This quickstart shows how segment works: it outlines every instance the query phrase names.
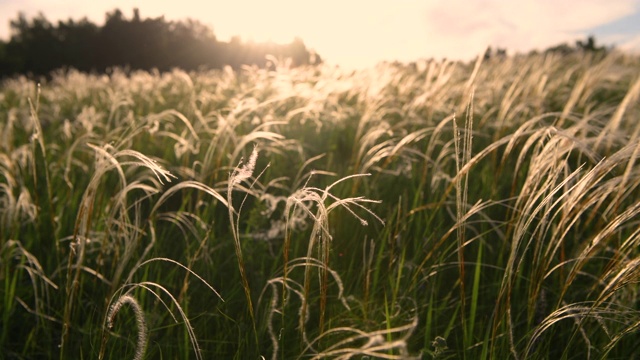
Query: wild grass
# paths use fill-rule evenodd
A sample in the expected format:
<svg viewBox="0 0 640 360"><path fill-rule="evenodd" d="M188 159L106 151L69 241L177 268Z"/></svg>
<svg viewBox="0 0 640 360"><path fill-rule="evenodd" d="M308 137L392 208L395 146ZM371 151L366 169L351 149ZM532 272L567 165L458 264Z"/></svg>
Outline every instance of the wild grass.
<svg viewBox="0 0 640 360"><path fill-rule="evenodd" d="M47 83L19 78L3 81L0 96L0 290L1 300L0 352L7 358L127 358L350 359L363 358L572 359L638 358L640 354L640 174L637 165L640 154L640 58L614 52L604 57L586 54L521 56L464 63L440 61L380 65L368 70L346 72L329 66L196 72L82 74L74 71L58 72Z"/></svg>

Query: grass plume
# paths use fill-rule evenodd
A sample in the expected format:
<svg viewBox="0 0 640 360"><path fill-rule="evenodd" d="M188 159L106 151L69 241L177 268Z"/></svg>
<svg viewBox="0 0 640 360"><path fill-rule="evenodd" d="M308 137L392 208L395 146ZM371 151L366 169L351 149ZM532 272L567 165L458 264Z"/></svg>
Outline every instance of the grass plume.
<svg viewBox="0 0 640 360"><path fill-rule="evenodd" d="M117 69L105 75L60 70L39 85L25 76L4 80L0 85L0 298L0 351L8 358L124 358L133 356L151 358L466 358L473 359L638 358L640 231L640 191L639 58L614 51L608 54L538 54L476 59L472 62L421 60L411 64L391 63L353 72L330 66L223 69L188 73L178 70L164 73Z"/></svg>

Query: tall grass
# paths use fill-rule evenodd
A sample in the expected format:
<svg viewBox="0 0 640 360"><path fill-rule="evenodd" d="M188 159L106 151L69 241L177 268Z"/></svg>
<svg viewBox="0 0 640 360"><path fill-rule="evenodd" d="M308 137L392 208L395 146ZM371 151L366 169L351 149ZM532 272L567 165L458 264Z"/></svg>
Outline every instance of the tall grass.
<svg viewBox="0 0 640 360"><path fill-rule="evenodd" d="M384 64L354 73L323 66L291 69L282 63L273 70L250 68L192 73L113 72L102 76L60 71L40 84L22 77L3 81L0 97L0 285L1 302L0 351L8 358L273 358L368 358L571 359L638 358L639 354L640 173L636 166L640 152L640 59L615 52L604 57L585 54L521 56L472 62L423 61L412 64Z"/></svg>

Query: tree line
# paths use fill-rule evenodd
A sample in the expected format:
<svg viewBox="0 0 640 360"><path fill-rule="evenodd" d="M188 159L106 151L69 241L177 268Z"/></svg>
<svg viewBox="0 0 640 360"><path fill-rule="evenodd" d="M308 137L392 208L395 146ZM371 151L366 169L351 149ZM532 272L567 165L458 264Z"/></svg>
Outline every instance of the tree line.
<svg viewBox="0 0 640 360"><path fill-rule="evenodd" d="M320 63L322 58L306 47L302 40L298 38L287 44L244 42L237 36L227 42L218 40L210 28L195 20L167 21L162 17L141 19L139 9L134 9L132 18L126 18L120 9L107 13L104 25L99 26L84 18L78 21L71 19L52 24L42 13L30 20L22 13L14 20L10 20L11 36L7 42L0 40L0 77L22 74L45 76L54 70L62 68L74 68L81 71L103 73L114 67L132 69L168 71L174 68L191 70L220 68L227 65L237 68L243 65L255 65L263 67L268 65L267 54L279 59L290 59L292 66Z"/></svg>
<svg viewBox="0 0 640 360"><path fill-rule="evenodd" d="M600 46L596 45L596 40L594 36L590 35L584 40L577 40L573 46L567 43L563 43L551 46L541 52L545 54L552 54L567 55L577 53L590 53L602 55L606 55L614 49L613 46L608 47L601 45ZM498 47L494 50L492 47L488 47L484 54L484 59L493 59L491 58L504 59L507 55L507 49ZM541 53L537 50L532 50L527 54L532 55Z"/></svg>

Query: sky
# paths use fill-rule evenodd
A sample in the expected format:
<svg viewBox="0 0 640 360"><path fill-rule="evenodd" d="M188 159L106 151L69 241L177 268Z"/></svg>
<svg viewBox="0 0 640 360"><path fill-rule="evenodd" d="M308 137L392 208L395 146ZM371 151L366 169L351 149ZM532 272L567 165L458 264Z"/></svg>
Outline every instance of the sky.
<svg viewBox="0 0 640 360"><path fill-rule="evenodd" d="M9 21L21 11L31 18L41 11L49 21L86 18L99 25L103 25L106 13L117 8L121 9L127 18L132 18L133 8L138 8L142 18L164 16L166 20L195 19L211 27L219 40L227 41L233 36L240 36L243 40L266 41L289 43L296 37L301 38L307 47L313 49L328 63L350 68L369 67L380 61L412 61L422 58L469 60L484 52L487 46L505 48L511 53L545 48L565 42L571 43L594 34L597 44L614 44L623 50L640 51L640 0L385 0L324 0L320 1L292 0L184 0L172 1L150 0L0 0L0 38L7 40L10 35Z"/></svg>

